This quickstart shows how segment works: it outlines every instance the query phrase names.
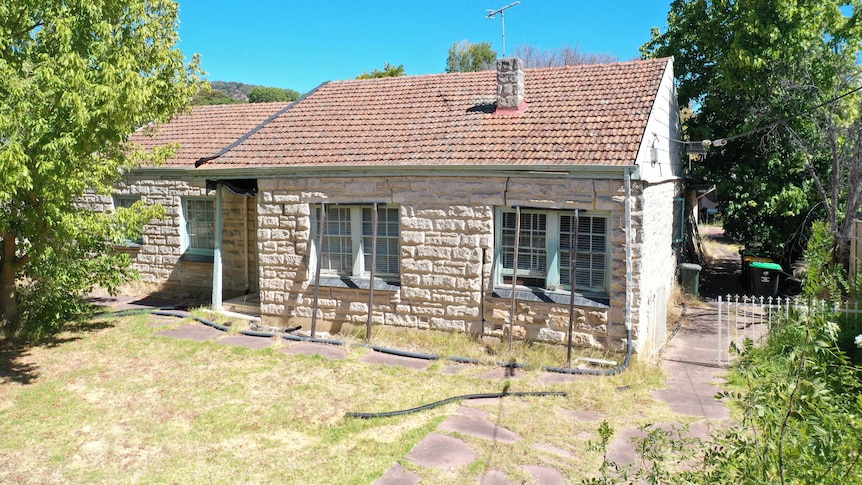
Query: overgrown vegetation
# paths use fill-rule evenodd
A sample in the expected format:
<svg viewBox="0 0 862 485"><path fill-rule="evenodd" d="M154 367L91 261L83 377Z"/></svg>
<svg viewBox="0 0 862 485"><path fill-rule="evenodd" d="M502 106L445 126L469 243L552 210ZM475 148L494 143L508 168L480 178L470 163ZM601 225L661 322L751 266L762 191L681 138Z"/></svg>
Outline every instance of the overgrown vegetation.
<svg viewBox="0 0 862 485"><path fill-rule="evenodd" d="M862 332L862 315L832 313L830 305L823 310L801 310L774 322L765 343L757 347L750 339L737 351L738 359L730 375L728 389L718 395L736 410L737 423L713 435L705 443L656 427L645 429L646 435L636 442L641 461L638 467L627 467L604 460L597 477L583 481L590 484L619 483L718 483L771 484L775 483L846 484L862 483L862 368L859 361L858 335ZM832 256L835 245L827 224L817 223L813 227L805 258L805 291L809 298L839 301L846 291L859 287L847 283L840 266ZM606 450L613 430L603 425L593 449L601 452Z"/></svg>
<svg viewBox="0 0 862 485"><path fill-rule="evenodd" d="M685 136L692 141L726 139L726 145L712 147L704 160L693 167L693 178L716 185L727 233L735 239L783 261L795 261L803 251L812 220L825 219L839 239L838 259L846 263L849 222L862 204L860 142L859 52L862 47L862 4L857 0L754 0L745 2L710 0L674 0L671 5L666 31L653 30L652 39L641 48L645 57L673 56L680 105L695 110L685 123Z"/></svg>

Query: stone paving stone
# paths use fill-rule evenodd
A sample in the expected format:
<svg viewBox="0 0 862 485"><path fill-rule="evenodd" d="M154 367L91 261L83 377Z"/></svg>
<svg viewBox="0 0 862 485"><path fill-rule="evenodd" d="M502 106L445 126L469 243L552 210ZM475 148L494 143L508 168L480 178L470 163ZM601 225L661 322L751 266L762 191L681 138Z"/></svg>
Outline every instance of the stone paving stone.
<svg viewBox="0 0 862 485"><path fill-rule="evenodd" d="M574 457L573 453L558 447L546 444L541 443L537 443L532 445L533 448L539 450L547 452L561 457L568 458L572 458Z"/></svg>
<svg viewBox="0 0 862 485"><path fill-rule="evenodd" d="M471 368L474 365L463 363L455 363L451 364L445 365L441 371L442 374L452 375L457 374L464 370Z"/></svg>
<svg viewBox="0 0 862 485"><path fill-rule="evenodd" d="M452 431L477 437L499 442L512 443L521 440L520 436L504 427L498 426L490 422L483 419L472 419L461 416L450 416L437 427L440 430Z"/></svg>
<svg viewBox="0 0 862 485"><path fill-rule="evenodd" d="M544 485L565 485L565 478L559 470L549 467L537 465L527 465L523 467L532 475L536 478L536 483Z"/></svg>
<svg viewBox="0 0 862 485"><path fill-rule="evenodd" d="M631 441L631 439L638 436L642 436L642 433L637 428L627 428L614 432L615 438L609 443L607 451L607 457L608 461L616 463L621 466L636 464L639 458L635 446Z"/></svg>
<svg viewBox="0 0 862 485"><path fill-rule="evenodd" d="M315 355L319 355L330 360L338 360L347 358L347 353L343 348L327 344L313 343L300 343L290 345L281 349L281 351L291 355L307 355L311 356Z"/></svg>
<svg viewBox="0 0 862 485"><path fill-rule="evenodd" d="M606 416L602 414L588 411L561 409L560 412L562 414L566 417L572 419L580 421L584 421L589 422L603 420Z"/></svg>
<svg viewBox="0 0 862 485"><path fill-rule="evenodd" d="M666 403L675 412L686 415L720 420L729 418L729 412L727 408L722 402L715 399L714 395L720 390L709 383L716 381L721 370L701 365L665 360L662 364L668 375L667 384L669 388L656 390L651 393L653 397Z"/></svg>
<svg viewBox="0 0 862 485"><path fill-rule="evenodd" d="M438 433L432 432L416 445L407 456L410 460L424 467L449 468L470 464L477 459L477 455L469 445L461 440Z"/></svg>
<svg viewBox="0 0 862 485"><path fill-rule="evenodd" d="M181 321L182 319L174 317L164 316L151 316L148 323L148 327L163 327L167 326L174 325Z"/></svg>
<svg viewBox="0 0 862 485"><path fill-rule="evenodd" d="M395 463L384 475L374 482L374 485L414 485L420 483L421 477L414 473L406 469L398 463Z"/></svg>
<svg viewBox="0 0 862 485"><path fill-rule="evenodd" d="M512 368L498 367L500 368L495 369L480 376L479 377L483 379L497 380L499 379L522 378L526 376L523 370Z"/></svg>
<svg viewBox="0 0 862 485"><path fill-rule="evenodd" d="M218 340L219 343L258 350L270 347L276 343L272 338L262 337L256 337L239 334L240 335L233 335L227 336Z"/></svg>
<svg viewBox="0 0 862 485"><path fill-rule="evenodd" d="M636 446L630 440L645 437L647 433L635 428L628 428L615 433L614 438L608 447L608 460L623 466L637 464L640 458L636 451ZM689 429L689 433L685 436L704 439L708 434L708 422L699 422L691 425ZM681 431L684 425L678 422L672 423L659 423L654 426L671 433L671 438L675 439Z"/></svg>
<svg viewBox="0 0 862 485"><path fill-rule="evenodd" d="M561 384L575 382L589 378L589 376L577 375L550 372L546 372L538 378L539 382L546 385Z"/></svg>
<svg viewBox="0 0 862 485"><path fill-rule="evenodd" d="M209 341L214 340L224 335L224 332L218 330L211 327L199 324L193 324L189 325L185 325L176 329L166 330L156 333L156 335L179 339L186 339L198 341Z"/></svg>
<svg viewBox="0 0 862 485"><path fill-rule="evenodd" d="M470 407L464 406L460 406L455 412L459 415L467 418L478 419L488 419L489 415L488 413L482 410Z"/></svg>
<svg viewBox="0 0 862 485"><path fill-rule="evenodd" d="M491 470L482 475L479 481L479 485L514 485L514 483L502 472L494 470Z"/></svg>
<svg viewBox="0 0 862 485"><path fill-rule="evenodd" d="M427 370L433 362L430 360L406 357L374 351L368 353L360 359L363 362L377 364L403 367L416 370Z"/></svg>

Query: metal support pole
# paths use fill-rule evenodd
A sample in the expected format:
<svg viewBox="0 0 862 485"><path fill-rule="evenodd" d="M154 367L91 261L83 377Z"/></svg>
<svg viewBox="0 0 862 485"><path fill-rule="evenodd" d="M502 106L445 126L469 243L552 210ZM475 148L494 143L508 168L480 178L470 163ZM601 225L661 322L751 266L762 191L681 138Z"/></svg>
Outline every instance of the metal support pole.
<svg viewBox="0 0 862 485"><path fill-rule="evenodd" d="M223 214L222 183L216 183L215 218L215 228L213 258L213 279L212 306L214 310L219 311L223 309L223 297L222 293L223 283L222 241L223 223Z"/></svg>
<svg viewBox="0 0 862 485"><path fill-rule="evenodd" d="M567 349L567 368L571 367L574 322L574 306L575 288L576 274L577 246L579 223L579 210L575 208L573 221L574 229L571 243L570 270L570 286L569 319Z"/></svg>
<svg viewBox="0 0 862 485"><path fill-rule="evenodd" d="M325 234L326 216L326 204L322 202L320 210L320 216L318 221L319 225L319 233L317 242L316 255L315 284L312 310L311 333L312 338L316 336L316 326L319 297L320 283L320 277L322 262L322 242Z"/></svg>
<svg viewBox="0 0 862 485"><path fill-rule="evenodd" d="M371 338L374 288L376 271L376 262L378 231L378 203L373 203L372 216L372 230L371 265L369 279L368 312L365 338L368 342Z"/></svg>
<svg viewBox="0 0 862 485"><path fill-rule="evenodd" d="M718 366L722 366L722 343L721 345L722 337L722 297L718 295L718 308L717 341L717 362Z"/></svg>
<svg viewBox="0 0 862 485"><path fill-rule="evenodd" d="M516 300L517 274L518 270L519 247L521 216L520 206L516 207L515 232L513 263L512 284L511 300L509 320L509 331L508 348L511 353L513 343L514 319Z"/></svg>

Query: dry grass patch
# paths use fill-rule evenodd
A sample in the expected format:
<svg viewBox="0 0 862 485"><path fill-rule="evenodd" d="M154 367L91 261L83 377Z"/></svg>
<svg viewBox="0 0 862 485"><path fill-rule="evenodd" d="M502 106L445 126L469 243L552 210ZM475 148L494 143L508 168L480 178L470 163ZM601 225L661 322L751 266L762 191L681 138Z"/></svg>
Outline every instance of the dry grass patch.
<svg viewBox="0 0 862 485"><path fill-rule="evenodd" d="M480 471L490 466L527 481L522 466L529 463L553 465L573 481L596 471L599 457L585 450L585 440L593 438L599 423L573 420L570 411L587 410L606 417L616 428L680 418L649 397L649 390L664 385L658 368L635 360L624 374L606 378L584 378L567 384L545 385L538 380L542 373L528 369L517 379L479 379L493 367L476 366L453 376L440 372L443 362L424 372L360 363L364 348L348 345L349 359L330 361L320 356L289 356L276 347L257 351L209 342L185 341L156 336L146 314L90 324L59 336L55 341L29 348L2 347L0 396L0 483L203 483L371 483L396 462L421 474L425 483L474 483ZM410 449L457 409L458 403L395 418L363 420L344 417L347 412L374 412L404 409L458 395L504 391L566 391L568 397L508 398L480 406L494 422L515 432L523 439L512 445L465 437L481 458L471 465L445 471L422 468L406 459ZM559 349L545 349L532 345L518 351L517 360L559 364ZM435 351L445 356L469 351L490 355L467 340ZM403 334L388 340L382 330L373 337L375 344L405 348ZM573 458L561 457L535 448L540 443L572 452ZM453 334L414 332L440 344L455 339ZM412 349L428 352L430 343L413 344Z"/></svg>

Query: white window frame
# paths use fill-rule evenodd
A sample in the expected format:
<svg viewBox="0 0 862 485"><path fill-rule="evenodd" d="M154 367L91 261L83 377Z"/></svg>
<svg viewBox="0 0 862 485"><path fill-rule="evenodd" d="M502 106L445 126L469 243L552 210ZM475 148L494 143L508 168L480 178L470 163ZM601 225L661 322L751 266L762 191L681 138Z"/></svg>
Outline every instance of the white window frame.
<svg viewBox="0 0 862 485"><path fill-rule="evenodd" d="M374 209L372 204L326 204L326 223L328 229L331 222L330 217L334 211L349 211L349 234L341 236L350 238L352 265L348 270L331 269L324 267L319 268L321 276L334 277L370 278L370 268L366 268L366 257L370 263L371 242L370 225L372 221L363 221L363 211ZM395 266L397 272L386 272L379 269L375 272L375 278L387 281L398 281L400 277L400 206L378 204L378 232L377 257L386 256L392 256L396 258ZM312 270L320 263L317 259L320 230L319 223L321 204L311 205L312 223L311 245L312 251ZM380 232L385 230L384 226L385 222L384 211L395 211L397 233L393 235L381 235ZM384 240L394 240L396 244L395 254L386 254ZM368 224L368 235L363 230L364 224ZM338 237L327 233L324 238Z"/></svg>
<svg viewBox="0 0 862 485"><path fill-rule="evenodd" d="M181 197L181 235L182 253L187 254L205 256L214 256L215 234L215 229L216 225L215 216L215 199L212 197ZM212 242L213 248L199 247L193 247L191 244L193 235L189 233L189 224L193 222L189 217L190 208L189 203L199 201L208 202L212 204Z"/></svg>
<svg viewBox="0 0 862 485"><path fill-rule="evenodd" d="M570 271L568 267L561 269L560 230L561 226L560 221L562 216L574 216L574 210L521 208L522 225L520 233L525 234L525 216L545 215L545 271L534 268L518 270L518 287L526 287L553 292L572 293L571 284L561 284L561 271ZM511 276L514 271L510 268L504 268L504 249L503 226L504 214L514 214L517 208L498 206L495 210L495 256L494 280L495 286L511 288ZM603 286L576 286L574 293L604 296L609 295L610 275L610 213L595 211L579 211L579 218L600 218L605 220L604 251L597 251L593 253L604 255L604 269ZM539 279L544 280L544 285L525 285L525 279L534 282ZM524 246L524 239L519 240L519 260L523 257L521 250ZM578 280L577 273L574 279Z"/></svg>

